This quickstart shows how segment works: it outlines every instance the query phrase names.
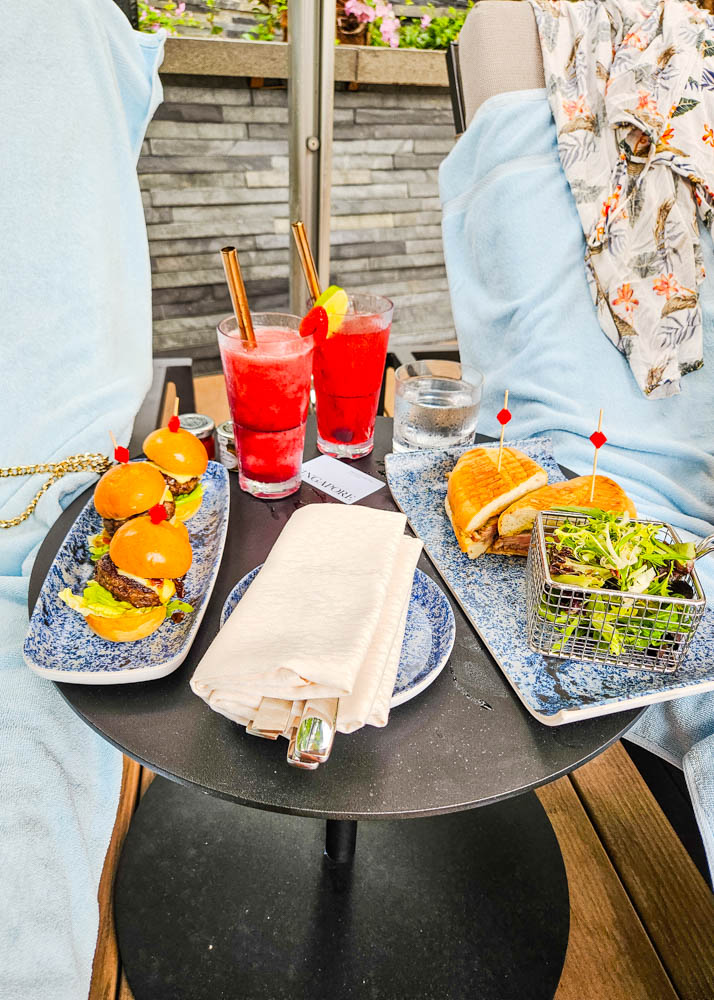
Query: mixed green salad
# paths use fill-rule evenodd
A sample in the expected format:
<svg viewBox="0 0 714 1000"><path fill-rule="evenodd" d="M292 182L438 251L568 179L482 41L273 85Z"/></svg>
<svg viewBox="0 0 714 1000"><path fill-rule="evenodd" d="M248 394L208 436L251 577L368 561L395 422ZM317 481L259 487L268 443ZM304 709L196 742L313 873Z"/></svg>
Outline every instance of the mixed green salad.
<svg viewBox="0 0 714 1000"><path fill-rule="evenodd" d="M553 581L564 586L621 592L622 596L554 590L544 597L538 613L553 625L560 637L551 649L558 653L572 638L591 640L595 652L612 654L635 653L661 658L671 655L672 646L680 644L696 625L692 606L671 603L665 600L647 601L646 597L694 599L695 595L689 580L695 557L695 543L670 543L659 538L660 524L635 522L628 516L589 509L568 507L565 511L588 515L585 521L567 521L555 528L547 547L549 570Z"/></svg>

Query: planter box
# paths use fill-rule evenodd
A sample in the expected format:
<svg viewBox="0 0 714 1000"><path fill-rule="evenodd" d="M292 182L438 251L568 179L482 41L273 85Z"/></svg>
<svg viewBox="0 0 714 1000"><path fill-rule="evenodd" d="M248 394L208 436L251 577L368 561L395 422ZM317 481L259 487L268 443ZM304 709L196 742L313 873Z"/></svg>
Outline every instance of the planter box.
<svg viewBox="0 0 714 1000"><path fill-rule="evenodd" d="M286 79L288 74L288 43L213 39L185 38L168 38L162 73L200 76L255 77ZM340 82L448 87L445 55L444 51L375 48L341 45L335 51L335 80Z"/></svg>

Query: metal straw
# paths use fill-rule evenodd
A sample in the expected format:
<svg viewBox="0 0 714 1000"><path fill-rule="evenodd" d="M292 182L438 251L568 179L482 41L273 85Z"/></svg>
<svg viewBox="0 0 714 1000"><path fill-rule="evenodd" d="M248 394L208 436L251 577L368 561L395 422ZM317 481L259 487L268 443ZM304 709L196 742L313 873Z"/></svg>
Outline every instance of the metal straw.
<svg viewBox="0 0 714 1000"><path fill-rule="evenodd" d="M313 303L321 295L321 289L314 260L305 231L304 224L299 220L292 223L291 227L301 262L305 278Z"/></svg>
<svg viewBox="0 0 714 1000"><path fill-rule="evenodd" d="M253 348L257 343L253 327L246 292L235 247L226 247L220 250L226 278L241 338Z"/></svg>

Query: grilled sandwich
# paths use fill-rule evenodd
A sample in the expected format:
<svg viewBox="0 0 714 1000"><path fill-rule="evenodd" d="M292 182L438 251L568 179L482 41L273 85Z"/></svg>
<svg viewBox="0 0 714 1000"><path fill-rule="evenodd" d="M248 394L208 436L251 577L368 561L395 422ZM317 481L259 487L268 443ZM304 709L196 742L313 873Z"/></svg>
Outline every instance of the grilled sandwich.
<svg viewBox="0 0 714 1000"><path fill-rule="evenodd" d="M496 537L498 529L498 515L521 497L536 490L547 482L547 474L536 462L518 450L511 448L503 448L501 467L498 471L498 449L478 447L465 452L459 459L449 476L445 507L461 550L473 560L490 547Z"/></svg>
<svg viewBox="0 0 714 1000"><path fill-rule="evenodd" d="M493 541L490 551L499 554L527 556L533 525L538 511L569 506L600 509L614 513L627 513L632 517L636 517L636 507L616 482L604 476L596 476L592 502L590 499L592 476L588 475L546 485L511 504L498 518L498 536Z"/></svg>

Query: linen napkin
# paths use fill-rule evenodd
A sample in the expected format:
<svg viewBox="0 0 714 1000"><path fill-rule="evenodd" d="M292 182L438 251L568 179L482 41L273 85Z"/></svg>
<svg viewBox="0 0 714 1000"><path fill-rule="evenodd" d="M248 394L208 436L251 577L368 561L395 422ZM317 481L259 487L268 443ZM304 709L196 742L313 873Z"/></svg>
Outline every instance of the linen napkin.
<svg viewBox="0 0 714 1000"><path fill-rule="evenodd" d="M249 725L258 715L272 717L278 700L282 700L290 718L283 735L289 735L290 723L306 699L340 698L337 729L349 733L367 724L385 726L400 655L413 576L422 542L405 536L405 515L356 506L310 505L296 512L283 530L261 570L201 660L191 680L192 690L215 710L242 725Z"/></svg>

